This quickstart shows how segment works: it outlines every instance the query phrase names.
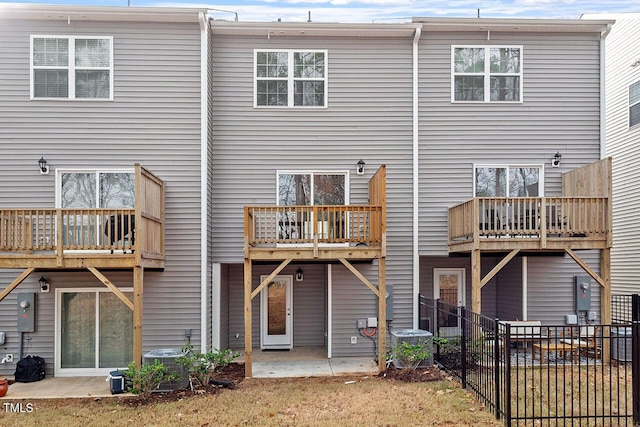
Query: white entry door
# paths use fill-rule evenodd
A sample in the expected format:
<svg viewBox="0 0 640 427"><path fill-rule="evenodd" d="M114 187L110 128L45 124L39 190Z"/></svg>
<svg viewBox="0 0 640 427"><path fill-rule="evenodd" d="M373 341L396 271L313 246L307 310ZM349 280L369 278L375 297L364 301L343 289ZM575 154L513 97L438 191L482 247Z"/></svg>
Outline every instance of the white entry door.
<svg viewBox="0 0 640 427"><path fill-rule="evenodd" d="M261 349L289 349L293 348L293 325L292 321L293 315L292 280L292 276L276 276L261 292ZM265 279L268 276L261 276L261 281Z"/></svg>
<svg viewBox="0 0 640 427"><path fill-rule="evenodd" d="M449 309L449 313L441 312L438 313L438 328L440 333L445 336L450 337L459 335L460 322L459 321L459 307L465 305L465 268L452 268L448 269L434 268L434 298L450 305Z"/></svg>

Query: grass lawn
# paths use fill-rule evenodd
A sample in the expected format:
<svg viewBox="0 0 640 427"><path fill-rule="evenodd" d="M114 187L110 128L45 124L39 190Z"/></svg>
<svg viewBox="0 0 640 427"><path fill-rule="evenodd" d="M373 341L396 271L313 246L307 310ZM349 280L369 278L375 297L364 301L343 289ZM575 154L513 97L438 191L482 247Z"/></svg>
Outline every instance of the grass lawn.
<svg viewBox="0 0 640 427"><path fill-rule="evenodd" d="M23 401L23 405L32 404L33 412L8 413L4 409L0 415L0 426L42 425L48 427L103 426L342 426L503 426L491 413L483 409L476 400L455 381L439 381L410 383L374 377L324 377L320 378L266 379L245 379L233 390L221 389L218 393L201 395L170 402L140 404L120 398Z"/></svg>

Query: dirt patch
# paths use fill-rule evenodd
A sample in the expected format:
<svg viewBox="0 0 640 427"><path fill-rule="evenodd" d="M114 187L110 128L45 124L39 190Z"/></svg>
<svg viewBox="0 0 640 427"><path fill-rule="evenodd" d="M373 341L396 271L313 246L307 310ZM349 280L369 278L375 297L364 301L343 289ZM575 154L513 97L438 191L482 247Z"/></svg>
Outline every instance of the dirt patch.
<svg viewBox="0 0 640 427"><path fill-rule="evenodd" d="M409 369L399 369L392 367L390 367L384 371L378 374L378 378L389 379L393 379L406 382L418 382L439 381L444 379L442 372L435 366L413 370Z"/></svg>

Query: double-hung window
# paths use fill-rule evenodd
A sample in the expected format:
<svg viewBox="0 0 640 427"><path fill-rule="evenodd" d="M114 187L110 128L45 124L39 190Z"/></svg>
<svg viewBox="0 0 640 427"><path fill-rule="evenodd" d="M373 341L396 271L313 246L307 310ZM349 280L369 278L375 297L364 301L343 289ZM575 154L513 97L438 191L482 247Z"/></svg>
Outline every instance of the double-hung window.
<svg viewBox="0 0 640 427"><path fill-rule="evenodd" d="M452 46L452 102L522 102L522 47L518 46Z"/></svg>
<svg viewBox="0 0 640 427"><path fill-rule="evenodd" d="M267 51L255 50L255 107L327 107L327 51L313 51L271 50Z"/></svg>
<svg viewBox="0 0 640 427"><path fill-rule="evenodd" d="M31 99L90 99L111 100L113 96L113 37L65 36L31 36Z"/></svg>
<svg viewBox="0 0 640 427"><path fill-rule="evenodd" d="M640 81L638 81L629 86L629 128L640 124Z"/></svg>

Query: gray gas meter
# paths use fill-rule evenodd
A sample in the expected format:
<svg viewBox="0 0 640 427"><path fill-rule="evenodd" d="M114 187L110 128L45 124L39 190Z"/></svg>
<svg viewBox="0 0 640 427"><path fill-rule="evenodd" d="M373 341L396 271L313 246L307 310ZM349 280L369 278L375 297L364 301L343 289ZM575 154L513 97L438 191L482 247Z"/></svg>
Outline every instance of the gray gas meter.
<svg viewBox="0 0 640 427"><path fill-rule="evenodd" d="M575 289L576 311L589 311L591 308L591 287L592 289L591 278L588 276L574 276Z"/></svg>

